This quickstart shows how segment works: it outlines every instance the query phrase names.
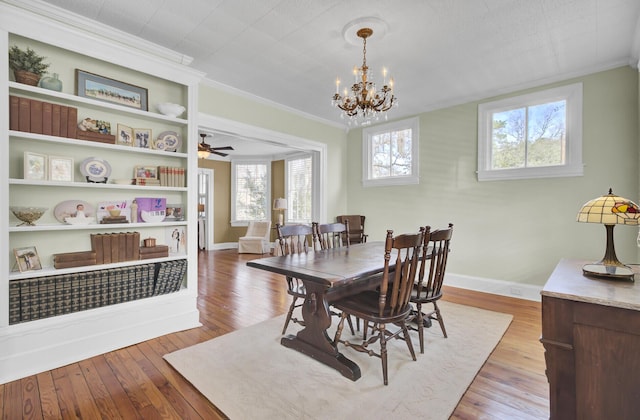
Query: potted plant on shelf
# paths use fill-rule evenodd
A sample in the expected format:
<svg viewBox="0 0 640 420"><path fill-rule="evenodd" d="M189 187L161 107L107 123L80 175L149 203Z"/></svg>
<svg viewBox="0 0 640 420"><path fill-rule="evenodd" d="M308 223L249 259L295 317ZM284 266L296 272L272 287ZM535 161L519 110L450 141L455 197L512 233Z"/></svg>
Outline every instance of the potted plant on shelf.
<svg viewBox="0 0 640 420"><path fill-rule="evenodd" d="M15 45L9 49L9 66L14 72L15 78L17 82L35 86L38 82L42 74L44 74L50 64L44 62L45 57L37 55L35 51L28 47L24 51Z"/></svg>

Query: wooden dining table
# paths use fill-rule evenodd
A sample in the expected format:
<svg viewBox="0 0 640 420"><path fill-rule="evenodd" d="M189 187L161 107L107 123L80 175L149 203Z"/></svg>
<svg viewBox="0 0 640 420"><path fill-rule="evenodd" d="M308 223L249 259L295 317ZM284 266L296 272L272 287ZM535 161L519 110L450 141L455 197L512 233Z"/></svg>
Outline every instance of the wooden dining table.
<svg viewBox="0 0 640 420"><path fill-rule="evenodd" d="M384 265L384 242L380 241L318 251L310 251L306 253L257 259L247 262L248 266L271 272L301 279L306 287L306 296L302 309L304 328L295 335L284 336L281 340L282 345L305 354L337 370L344 376L354 381L360 378L361 374L359 366L339 352L335 344L326 332L331 324L329 305L339 298L378 286Z"/></svg>

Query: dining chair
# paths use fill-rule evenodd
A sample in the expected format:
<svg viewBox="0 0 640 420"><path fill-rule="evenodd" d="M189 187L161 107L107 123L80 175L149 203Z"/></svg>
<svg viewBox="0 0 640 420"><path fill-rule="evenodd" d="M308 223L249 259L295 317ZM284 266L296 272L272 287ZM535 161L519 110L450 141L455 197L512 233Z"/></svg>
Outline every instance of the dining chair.
<svg viewBox="0 0 640 420"><path fill-rule="evenodd" d="M314 239L314 232L312 226L306 225L284 225L276 224L277 237L276 244L280 249L280 255L289 255L306 253L310 250L309 245ZM283 336L285 333L290 321L304 326L304 321L292 316L295 308L302 306L302 303L297 303L300 298L303 302L306 296L306 291L302 280L288 276L286 277L287 285L287 293L292 297L292 301L288 311L285 323L282 332Z"/></svg>
<svg viewBox="0 0 640 420"><path fill-rule="evenodd" d="M340 223L345 223L347 220L349 224L349 240L351 244L366 243L367 239L367 235L364 231L365 227L365 221L366 217L363 215L340 215L336 217L336 221Z"/></svg>
<svg viewBox="0 0 640 420"><path fill-rule="evenodd" d="M432 320L438 321L445 338L448 338L442 314L436 302L443 296L442 289L449 254L453 228L453 224L449 223L448 228L433 231L424 237L423 255L417 281L414 286L410 300L416 307L412 314L412 320L408 323L409 328L418 332L420 344L420 352L424 354L424 332L425 324L430 324ZM423 313L423 305L433 303L433 310ZM425 230L431 230L428 225Z"/></svg>
<svg viewBox="0 0 640 420"><path fill-rule="evenodd" d="M409 301L418 270L419 261L424 240L424 228L420 228L420 232L416 234L404 234L393 237L393 230L388 230L385 241L384 266L380 283L378 290L369 290L337 300L332 304L343 313L333 340L335 344L341 343L357 351L366 353L370 356L380 357L382 364L384 385L388 385L387 341L391 339L404 339L415 362L416 358L406 321L411 312L412 308ZM341 339L345 319L351 315L363 319L366 326L371 325L372 332L370 336L353 342ZM377 341L381 342L379 353L368 347ZM387 325L395 326L394 330L387 329Z"/></svg>
<svg viewBox="0 0 640 420"><path fill-rule="evenodd" d="M322 224L315 222L312 225L314 229L314 244L317 244L321 250L331 249L350 246L349 229L349 221L345 220L344 224L339 222ZM348 317L347 320L352 334L356 334L355 333L351 317ZM330 309L331 316L341 316L341 314ZM357 320L357 325L359 331L359 320Z"/></svg>

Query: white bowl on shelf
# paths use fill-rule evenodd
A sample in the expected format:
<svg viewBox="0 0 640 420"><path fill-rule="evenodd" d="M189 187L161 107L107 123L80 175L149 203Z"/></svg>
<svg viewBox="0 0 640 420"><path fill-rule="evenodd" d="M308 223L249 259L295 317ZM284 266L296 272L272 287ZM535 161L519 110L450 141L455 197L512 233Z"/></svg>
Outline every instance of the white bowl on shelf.
<svg viewBox="0 0 640 420"><path fill-rule="evenodd" d="M172 103L160 103L156 106L159 112L165 115L172 117L178 117L183 114L186 109L184 106L178 104Z"/></svg>

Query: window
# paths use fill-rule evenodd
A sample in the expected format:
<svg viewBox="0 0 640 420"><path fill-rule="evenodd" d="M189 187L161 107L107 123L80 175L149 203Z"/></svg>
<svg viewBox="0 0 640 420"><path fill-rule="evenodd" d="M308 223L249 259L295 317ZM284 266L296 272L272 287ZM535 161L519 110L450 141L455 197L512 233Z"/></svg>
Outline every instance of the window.
<svg viewBox="0 0 640 420"><path fill-rule="evenodd" d="M565 86L478 105L478 181L570 176L579 176L583 175L582 154L582 83Z"/></svg>
<svg viewBox="0 0 640 420"><path fill-rule="evenodd" d="M287 222L292 223L311 223L313 219L313 164L313 160L311 155L298 156L300 155L286 159L286 196L288 200L287 218Z"/></svg>
<svg viewBox="0 0 640 420"><path fill-rule="evenodd" d="M270 191L270 161L232 161L232 189L231 193L233 198L232 203L232 226L242 226L253 220L269 220L271 216L269 203Z"/></svg>
<svg viewBox="0 0 640 420"><path fill-rule="evenodd" d="M417 117L409 119L370 127L363 129L363 186L372 186L417 184L419 180L418 164L419 160L418 148L419 142L419 121Z"/></svg>

